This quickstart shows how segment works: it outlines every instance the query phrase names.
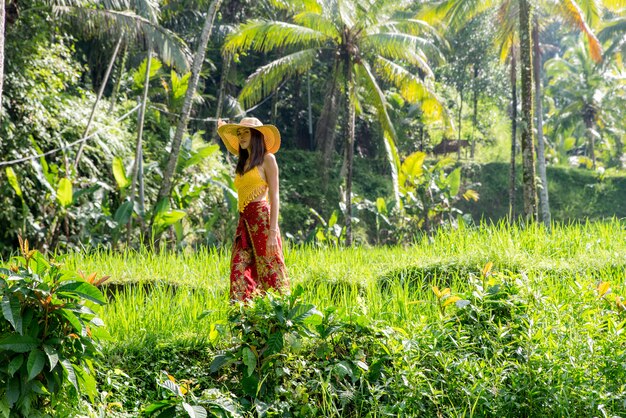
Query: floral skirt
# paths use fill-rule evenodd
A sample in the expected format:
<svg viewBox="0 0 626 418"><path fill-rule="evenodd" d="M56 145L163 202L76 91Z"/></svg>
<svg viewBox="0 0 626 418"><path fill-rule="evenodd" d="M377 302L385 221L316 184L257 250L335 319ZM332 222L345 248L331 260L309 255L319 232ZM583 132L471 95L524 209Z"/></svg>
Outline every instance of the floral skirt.
<svg viewBox="0 0 626 418"><path fill-rule="evenodd" d="M263 294L266 290L271 288L280 291L288 290L289 285L282 250L282 241L279 233L278 238L278 251L274 254L268 254L266 249L270 225L270 207L268 201L263 200L249 203L240 215L232 251L230 282L230 299L245 301L255 296Z"/></svg>

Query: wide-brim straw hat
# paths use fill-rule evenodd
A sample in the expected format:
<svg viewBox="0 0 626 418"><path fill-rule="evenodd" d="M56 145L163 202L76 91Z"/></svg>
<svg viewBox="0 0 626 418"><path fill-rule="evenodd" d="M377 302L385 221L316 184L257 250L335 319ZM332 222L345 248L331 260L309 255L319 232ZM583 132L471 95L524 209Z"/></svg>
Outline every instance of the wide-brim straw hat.
<svg viewBox="0 0 626 418"><path fill-rule="evenodd" d="M220 126L217 131L220 137L229 151L235 155L239 155L239 139L237 135L237 130L243 127L252 128L257 130L262 134L266 150L269 153L275 153L280 147L281 138L278 129L273 125L264 125L259 119L252 117L245 117L238 123L231 123Z"/></svg>

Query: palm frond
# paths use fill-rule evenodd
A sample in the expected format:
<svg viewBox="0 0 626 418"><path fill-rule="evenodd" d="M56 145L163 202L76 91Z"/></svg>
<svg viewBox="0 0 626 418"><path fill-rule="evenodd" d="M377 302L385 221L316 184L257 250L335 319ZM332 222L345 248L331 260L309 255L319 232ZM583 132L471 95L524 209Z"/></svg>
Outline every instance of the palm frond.
<svg viewBox="0 0 626 418"><path fill-rule="evenodd" d="M429 2L423 5L418 12L414 18L419 19L436 24L442 23L445 19L449 12L451 7L453 6L454 0L441 0Z"/></svg>
<svg viewBox="0 0 626 418"><path fill-rule="evenodd" d="M239 100L247 107L259 102L262 98L268 95L286 79L295 75L307 72L313 65L318 53L317 49L314 48L297 52L280 58L257 69L253 74L249 76L244 87L240 93Z"/></svg>
<svg viewBox="0 0 626 418"><path fill-rule="evenodd" d="M625 36L626 36L626 10L625 15L619 18L606 21L604 28L598 33L598 37L603 43L612 39L619 40Z"/></svg>
<svg viewBox="0 0 626 418"><path fill-rule="evenodd" d="M270 0L270 4L274 7L280 10L285 10L294 14L305 12L317 13L318 14L322 12L323 6L320 1L316 0Z"/></svg>
<svg viewBox="0 0 626 418"><path fill-rule="evenodd" d="M420 103L421 108L425 116L434 120L442 120L449 126L451 126L451 119L448 114L446 108L441 100L421 79L395 63L382 57L378 57L376 61L376 71L378 75L398 88L400 93L408 102L415 103Z"/></svg>
<svg viewBox="0 0 626 418"><path fill-rule="evenodd" d="M312 29L325 35L329 38L338 39L340 38L340 29L335 26L333 22L327 19L319 13L304 12L294 16L294 22L302 26Z"/></svg>
<svg viewBox="0 0 626 418"><path fill-rule="evenodd" d="M577 3L585 19L589 26L593 27L601 20L602 4L604 1L600 0L575 0Z"/></svg>
<svg viewBox="0 0 626 418"><path fill-rule="evenodd" d="M452 5L450 6L446 15L446 20L454 27L460 27L471 18L488 10L494 7L496 2L493 0L451 0Z"/></svg>
<svg viewBox="0 0 626 418"><path fill-rule="evenodd" d="M387 153L387 157L390 164L395 200L400 203L399 193L398 174L400 167L400 161L396 145L397 141L397 136L392 122L386 109L387 105L384 94L382 90L377 83L373 73L366 62L363 61L361 65L356 66L356 72L359 84L363 86L369 102L375 107L379 121L383 130L384 145Z"/></svg>
<svg viewBox="0 0 626 418"><path fill-rule="evenodd" d="M235 32L228 36L223 48L223 53L236 53L248 50L253 50L263 52L268 52L278 48L287 48L296 46L303 48L320 47L329 38L326 34L303 26L277 21L271 21L253 20L245 23L239 26Z"/></svg>
<svg viewBox="0 0 626 418"><path fill-rule="evenodd" d="M416 36L424 34L428 34L439 37L439 32L429 23L423 20L415 19L404 19L400 20L386 20L376 24L372 25L367 28L367 33L374 34L372 33L389 32L398 32Z"/></svg>
<svg viewBox="0 0 626 418"><path fill-rule="evenodd" d="M599 39L604 42L611 40L612 41L604 53L606 57L616 56L619 61L620 57L622 64L626 64L626 17L622 17L609 21L607 24L598 34Z"/></svg>
<svg viewBox="0 0 626 418"><path fill-rule="evenodd" d="M357 21L357 5L355 0L336 0L338 9L339 16L342 24L350 28L354 27Z"/></svg>
<svg viewBox="0 0 626 418"><path fill-rule="evenodd" d="M442 54L439 50L430 40L420 37L398 33L381 33L368 36L363 40L363 46L378 55L395 60L404 60L413 65L417 66L431 77L433 72L428 64L426 53L440 61L443 60Z"/></svg>
<svg viewBox="0 0 626 418"><path fill-rule="evenodd" d="M63 14L77 20L81 28L88 33L95 34L107 33L116 37L123 36L150 39L161 59L166 63L174 66L181 71L185 72L189 70L190 52L186 44L180 37L171 31L156 24L130 11L122 11L60 6L55 6L52 11L56 14Z"/></svg>
<svg viewBox="0 0 626 418"><path fill-rule="evenodd" d="M361 7L357 24L360 27L367 28L376 25L382 21L387 21L396 16L402 11L406 10L413 2L412 0L371 0L367 2L358 2Z"/></svg>
<svg viewBox="0 0 626 418"><path fill-rule="evenodd" d="M602 46L587 23L583 12L575 0L563 0L558 3L558 8L561 13L560 14L566 22L582 31L586 36L591 55L596 62L600 62L602 59Z"/></svg>
<svg viewBox="0 0 626 418"><path fill-rule="evenodd" d="M158 2L154 0L67 0L47 0L49 5L53 7L82 8L88 8L101 10L120 11L131 11L155 24L159 22L160 14L160 8Z"/></svg>

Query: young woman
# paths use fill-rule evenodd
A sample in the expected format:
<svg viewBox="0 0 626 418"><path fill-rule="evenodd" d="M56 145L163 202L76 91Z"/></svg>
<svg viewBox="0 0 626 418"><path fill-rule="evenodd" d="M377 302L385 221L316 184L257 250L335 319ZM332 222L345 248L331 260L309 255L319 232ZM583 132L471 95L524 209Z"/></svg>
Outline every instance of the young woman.
<svg viewBox="0 0 626 418"><path fill-rule="evenodd" d="M279 173L274 153L280 148L280 133L274 125L263 125L257 118L245 117L239 123L229 124L218 120L218 134L230 152L239 156L234 183L238 193L239 220L232 251L230 282L230 300L245 300L264 293L267 289L272 288L282 292L288 290L289 285L282 252L282 243L278 226L279 204Z"/></svg>

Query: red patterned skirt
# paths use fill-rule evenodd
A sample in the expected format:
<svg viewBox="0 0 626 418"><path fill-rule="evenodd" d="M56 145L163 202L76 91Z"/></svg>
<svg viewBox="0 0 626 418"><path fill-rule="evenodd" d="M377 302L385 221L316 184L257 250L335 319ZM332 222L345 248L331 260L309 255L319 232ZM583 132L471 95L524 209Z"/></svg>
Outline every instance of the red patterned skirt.
<svg viewBox="0 0 626 418"><path fill-rule="evenodd" d="M270 225L270 206L267 199L249 203L240 215L232 251L230 282L230 299L245 301L255 296L263 294L266 290L271 288L281 291L288 289L289 285L284 262L281 238L278 234L278 251L274 254L268 254L266 248Z"/></svg>

